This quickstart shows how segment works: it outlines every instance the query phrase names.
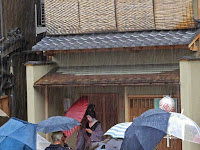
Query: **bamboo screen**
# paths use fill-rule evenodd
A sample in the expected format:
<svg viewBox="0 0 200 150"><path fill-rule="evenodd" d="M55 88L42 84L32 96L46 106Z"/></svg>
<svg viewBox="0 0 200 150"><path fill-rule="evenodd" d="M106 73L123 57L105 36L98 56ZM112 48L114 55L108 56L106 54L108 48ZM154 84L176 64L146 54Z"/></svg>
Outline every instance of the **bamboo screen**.
<svg viewBox="0 0 200 150"><path fill-rule="evenodd" d="M193 28L195 27L194 18L193 20L194 15L193 10L193 4L192 0L154 0L154 5L155 19L156 29L180 29L189 28Z"/></svg>
<svg viewBox="0 0 200 150"><path fill-rule="evenodd" d="M79 0L80 18L80 22L81 32L89 32L98 31L96 32L103 31L107 31L116 30L115 11L115 9L114 0Z"/></svg>
<svg viewBox="0 0 200 150"><path fill-rule="evenodd" d="M117 26L119 31L129 31L142 30L146 30L155 29L154 17L153 10L153 1L151 0L116 0L116 6Z"/></svg>
<svg viewBox="0 0 200 150"><path fill-rule="evenodd" d="M122 31L155 30L153 29L160 30L183 29L190 28L194 28L196 25L193 18L194 14L193 9L193 4L192 0L45 0L46 23L47 29L47 34L54 35L68 34L85 33L101 32L118 31Z"/></svg>
<svg viewBox="0 0 200 150"><path fill-rule="evenodd" d="M61 34L66 34L79 33L79 24L78 1L76 0L45 0L45 5L46 19L47 33L52 35Z"/></svg>

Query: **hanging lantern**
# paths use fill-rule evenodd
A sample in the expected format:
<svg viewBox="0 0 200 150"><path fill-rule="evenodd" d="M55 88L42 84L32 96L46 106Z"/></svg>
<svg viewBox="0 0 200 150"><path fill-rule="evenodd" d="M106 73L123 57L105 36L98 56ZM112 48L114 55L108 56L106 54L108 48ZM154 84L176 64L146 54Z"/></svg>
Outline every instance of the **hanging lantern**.
<svg viewBox="0 0 200 150"><path fill-rule="evenodd" d="M169 96L166 96L162 98L159 102L159 108L165 111L170 112L175 112L175 103L173 99Z"/></svg>

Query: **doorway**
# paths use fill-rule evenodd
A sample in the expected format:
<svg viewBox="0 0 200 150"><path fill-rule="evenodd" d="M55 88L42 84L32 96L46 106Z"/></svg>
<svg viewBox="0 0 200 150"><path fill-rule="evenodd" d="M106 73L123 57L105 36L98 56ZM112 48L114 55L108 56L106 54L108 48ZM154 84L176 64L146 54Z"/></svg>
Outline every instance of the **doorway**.
<svg viewBox="0 0 200 150"><path fill-rule="evenodd" d="M119 116L118 99L118 94L80 94L83 96L88 96L89 102L89 104L93 104L95 105L95 109L97 120L99 120L101 122L104 132L111 128L113 126L118 123Z"/></svg>

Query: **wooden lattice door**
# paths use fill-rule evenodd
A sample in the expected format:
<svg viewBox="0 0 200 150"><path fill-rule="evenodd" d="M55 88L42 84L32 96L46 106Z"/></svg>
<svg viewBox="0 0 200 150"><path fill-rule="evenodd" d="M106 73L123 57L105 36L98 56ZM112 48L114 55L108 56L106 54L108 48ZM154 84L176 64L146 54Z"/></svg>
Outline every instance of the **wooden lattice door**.
<svg viewBox="0 0 200 150"><path fill-rule="evenodd" d="M137 97L136 97L132 98L129 98L130 106L130 116L129 121L134 121L132 120L139 116L144 112L150 109L153 109L154 107L154 98Z"/></svg>

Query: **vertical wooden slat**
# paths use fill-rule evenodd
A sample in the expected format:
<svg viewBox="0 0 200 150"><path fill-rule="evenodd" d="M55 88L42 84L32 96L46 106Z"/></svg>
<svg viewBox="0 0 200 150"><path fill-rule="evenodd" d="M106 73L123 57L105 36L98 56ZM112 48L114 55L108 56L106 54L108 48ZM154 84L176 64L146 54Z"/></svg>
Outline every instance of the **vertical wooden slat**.
<svg viewBox="0 0 200 150"><path fill-rule="evenodd" d="M198 45L199 57L200 55L200 37L198 40ZM199 11L200 13L200 9L199 7ZM199 5L200 5L200 4L199 3ZM200 17L200 16L199 15L199 17ZM200 1L200 0L199 0L199 1Z"/></svg>
<svg viewBox="0 0 200 150"><path fill-rule="evenodd" d="M130 119L129 107L129 103L127 91L127 87L125 87L124 91L125 105L125 122L128 122Z"/></svg>
<svg viewBox="0 0 200 150"><path fill-rule="evenodd" d="M49 118L48 117L48 112L49 112L48 108L48 104L49 100L47 99L49 99L48 94L48 88L46 85L45 90L45 119ZM47 140L49 140L49 134L47 134L45 135Z"/></svg>
<svg viewBox="0 0 200 150"><path fill-rule="evenodd" d="M95 106L95 110L97 118L97 120L99 120L101 122L103 130L106 131L113 126L119 122L119 117L118 98L118 94L84 94L84 96L88 96L90 105L91 104L94 104Z"/></svg>
<svg viewBox="0 0 200 150"><path fill-rule="evenodd" d="M200 0L198 0L198 19L200 19Z"/></svg>
<svg viewBox="0 0 200 150"><path fill-rule="evenodd" d="M106 131L106 111L105 106L106 108L105 103L105 96L103 96L103 123L104 131Z"/></svg>

